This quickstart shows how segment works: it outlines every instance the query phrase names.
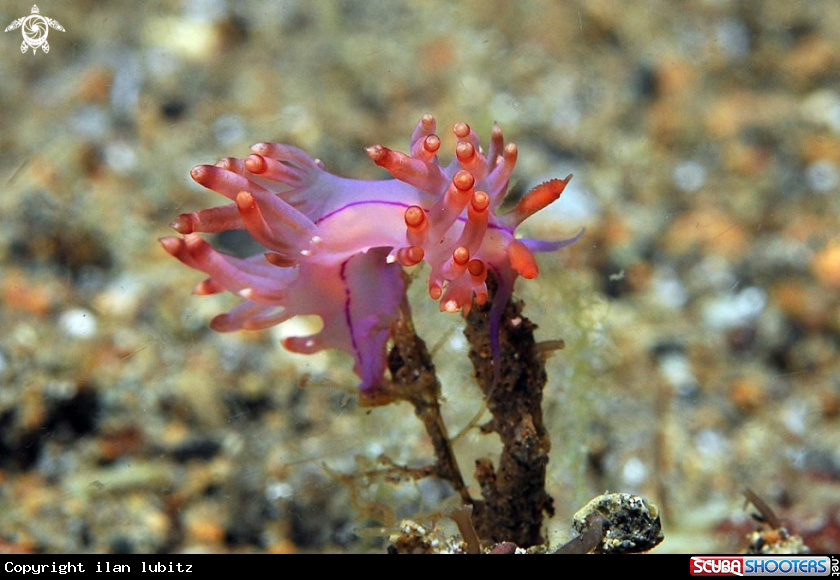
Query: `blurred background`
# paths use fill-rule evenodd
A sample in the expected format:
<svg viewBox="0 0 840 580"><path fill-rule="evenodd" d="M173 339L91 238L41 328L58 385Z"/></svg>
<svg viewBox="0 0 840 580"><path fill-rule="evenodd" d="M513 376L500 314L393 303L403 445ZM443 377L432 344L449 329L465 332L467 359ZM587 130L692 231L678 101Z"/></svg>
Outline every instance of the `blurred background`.
<svg viewBox="0 0 840 580"><path fill-rule="evenodd" d="M427 111L437 116L444 162L452 157L451 125L465 120L486 142L494 120L520 148L511 190L517 194L547 178L576 175L561 201L526 223L529 235L558 239L588 228L582 241L557 253L540 255L541 277L516 286L541 340L564 339L567 348L551 357L544 408L553 443L548 486L557 510L547 527L552 545L568 540L573 512L604 490L639 493L660 506L665 537L659 553L742 550L754 525L744 507L743 487L753 488L815 552L840 552L840 4L832 1L429 1L425 2L177 0L142 2L43 1L37 7L66 30L48 30L49 53L22 52L20 28L0 37L0 552L382 552L401 517L427 523L456 499L437 481L385 481L381 457L416 467L432 460L432 450L409 405L359 409L350 357L332 352L302 358L281 350L279 337L307 332L313 321L296 320L269 331L220 335L208 329L209 320L236 302L229 296L195 297L190 291L203 277L165 254L156 241L178 213L223 204L223 198L192 183L189 168L228 156L245 156L252 142L275 141L300 146L338 175L383 179L363 148L376 143L405 150L415 122ZM445 415L467 476L476 457L498 455L497 442L469 427L483 405L472 379L460 316L442 314L426 295L423 269L410 292L420 334L433 346L445 397ZM0 25L30 14L32 6L23 0L0 0ZM213 243L228 252L242 252L247 236L225 235Z"/></svg>

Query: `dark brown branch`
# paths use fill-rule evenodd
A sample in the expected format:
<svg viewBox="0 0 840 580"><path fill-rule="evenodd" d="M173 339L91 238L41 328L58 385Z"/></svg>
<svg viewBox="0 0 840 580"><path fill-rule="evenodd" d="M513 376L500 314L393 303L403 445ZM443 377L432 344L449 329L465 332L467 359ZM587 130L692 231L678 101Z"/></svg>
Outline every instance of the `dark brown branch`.
<svg viewBox="0 0 840 580"><path fill-rule="evenodd" d="M472 505L473 500L462 477L440 410L441 387L436 375L433 361L424 341L417 336L407 301L403 301L401 319L392 328L392 337L394 344L388 356L388 366L393 380L374 398L362 399L361 404L369 406L379 405L402 399L412 404L416 415L422 422L432 442L435 452L434 475L449 482L465 504Z"/></svg>
<svg viewBox="0 0 840 580"><path fill-rule="evenodd" d="M490 459L477 460L476 476L480 484L484 501L475 502L474 519L479 535L497 542L508 541L524 547L542 543L542 524L544 514L553 515L553 500L545 490L546 468L549 459L550 439L542 418L542 394L547 378L544 366L544 355L536 346L533 334L536 325L522 315L522 302L509 301L503 314L499 337L501 354L499 383L495 384L489 325L489 303L483 306L475 306L468 316L464 333L470 345L469 355L474 367L476 378L487 400L487 407L494 418L481 430L498 433L503 447L497 471ZM494 293L496 282L494 278L488 277L488 288Z"/></svg>

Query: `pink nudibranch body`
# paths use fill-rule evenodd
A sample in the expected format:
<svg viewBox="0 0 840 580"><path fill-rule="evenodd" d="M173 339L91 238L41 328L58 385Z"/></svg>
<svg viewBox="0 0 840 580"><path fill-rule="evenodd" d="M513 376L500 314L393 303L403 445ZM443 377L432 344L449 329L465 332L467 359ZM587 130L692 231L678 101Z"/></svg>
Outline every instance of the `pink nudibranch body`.
<svg viewBox="0 0 840 580"><path fill-rule="evenodd" d="M199 165L190 172L196 182L229 198L231 204L179 215L171 226L183 236L160 239L165 250L183 263L210 276L195 288L197 295L228 291L242 297L244 301L210 323L215 330L264 329L305 313L321 316L324 328L316 335L284 339L284 346L293 352L312 353L328 348L340 349L355 357L354 371L361 379L360 390L372 395L383 385L389 329L398 318L405 289L401 268L425 262L431 267L428 285L430 298L439 301L441 312L470 311L473 300L482 305L489 299L485 278L491 268L500 282L489 315L494 358L498 367L498 333L502 312L518 275L532 279L540 272L533 253L556 250L577 240L583 232L568 240L546 241L513 237L515 229L526 218L558 199L571 176L542 183L523 196L511 212L497 215L519 152L514 144L504 145L501 129L494 124L487 154L482 151L477 136L466 123L458 123L452 128L457 140L455 160L443 168L436 157L440 146L434 117L424 114L412 134L409 155L376 145L366 149L370 158L395 178L368 182L328 174L322 163L293 146L260 142L245 159L227 158L214 165ZM198 234L245 228L267 252L244 260L218 252Z"/></svg>

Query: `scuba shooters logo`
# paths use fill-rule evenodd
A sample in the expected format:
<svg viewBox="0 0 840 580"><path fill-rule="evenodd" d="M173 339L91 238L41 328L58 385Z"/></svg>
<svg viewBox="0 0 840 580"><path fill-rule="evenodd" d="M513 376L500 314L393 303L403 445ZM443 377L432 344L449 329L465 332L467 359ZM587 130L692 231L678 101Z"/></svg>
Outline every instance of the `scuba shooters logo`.
<svg viewBox="0 0 840 580"><path fill-rule="evenodd" d="M4 33L18 28L22 28L23 42L20 47L22 53L26 53L28 48L32 48L33 56L40 47L46 55L49 51L50 47L47 41L48 33L50 27L56 30L64 32L65 30L57 21L40 15L38 5L33 5L30 15L16 19L6 27Z"/></svg>
<svg viewBox="0 0 840 580"><path fill-rule="evenodd" d="M690 571L691 576L822 576L837 575L837 557L798 555L789 555L776 557L743 555L744 556L691 556Z"/></svg>

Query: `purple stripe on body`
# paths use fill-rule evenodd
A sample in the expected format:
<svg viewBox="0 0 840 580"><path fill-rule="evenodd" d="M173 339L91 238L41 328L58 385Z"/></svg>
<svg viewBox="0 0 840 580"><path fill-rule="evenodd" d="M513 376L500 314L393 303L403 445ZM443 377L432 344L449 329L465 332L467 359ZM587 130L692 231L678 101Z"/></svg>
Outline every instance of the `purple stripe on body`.
<svg viewBox="0 0 840 580"><path fill-rule="evenodd" d="M341 264L340 273L340 278L344 286L345 296L344 310L345 320L348 327L352 345L354 352L358 353L358 347L355 335L353 331L352 319L350 311L351 301L351 293L347 281L345 271L347 264L352 257L347 259Z"/></svg>
<svg viewBox="0 0 840 580"><path fill-rule="evenodd" d="M372 201L358 201L349 203L334 210L313 221L316 225L345 210L364 205L381 205L401 207L407 209L412 205L402 202L378 200ZM492 222L487 224L488 229L503 230L513 235L513 231ZM459 216L456 221L466 222L467 218L463 216ZM428 213L428 208L423 210Z"/></svg>

